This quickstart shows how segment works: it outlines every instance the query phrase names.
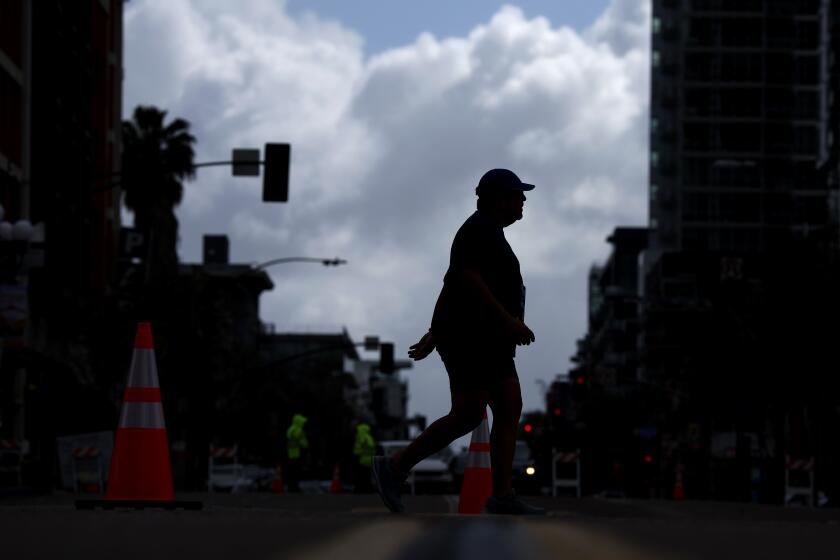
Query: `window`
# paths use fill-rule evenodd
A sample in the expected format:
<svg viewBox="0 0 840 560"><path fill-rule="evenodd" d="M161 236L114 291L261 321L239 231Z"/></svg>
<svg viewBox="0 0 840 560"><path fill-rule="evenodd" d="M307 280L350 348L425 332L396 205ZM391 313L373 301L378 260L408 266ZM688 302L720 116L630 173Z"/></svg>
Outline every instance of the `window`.
<svg viewBox="0 0 840 560"><path fill-rule="evenodd" d="M761 217L761 202L760 195L756 194L742 194L729 194L721 195L720 200L720 220L724 222L745 223L755 223L760 221Z"/></svg>
<svg viewBox="0 0 840 560"><path fill-rule="evenodd" d="M696 222L705 222L713 219L717 213L717 196L703 193L687 193L684 197L683 201L682 216L685 221Z"/></svg>
<svg viewBox="0 0 840 560"><path fill-rule="evenodd" d="M798 99L790 89L778 88L767 88L766 93L766 104L767 116L771 118L786 118L791 116Z"/></svg>
<svg viewBox="0 0 840 560"><path fill-rule="evenodd" d="M828 212L828 206L826 198L822 196L800 196L793 198L794 206L793 211L795 223L821 224L827 222L829 217Z"/></svg>
<svg viewBox="0 0 840 560"><path fill-rule="evenodd" d="M784 53L768 53L766 57L767 79L768 83L775 84L788 84L793 80L795 71L794 59L790 54Z"/></svg>
<svg viewBox="0 0 840 560"><path fill-rule="evenodd" d="M819 58L816 56L800 56L795 59L795 72L796 82L799 84L818 84L820 79Z"/></svg>
<svg viewBox="0 0 840 560"><path fill-rule="evenodd" d="M811 119L815 119L819 118L819 100L818 93L813 91L798 91L795 96L794 109L796 117Z"/></svg>
<svg viewBox="0 0 840 560"><path fill-rule="evenodd" d="M753 160L724 160L716 161L712 166L712 176L711 185L718 187L732 187L743 188L758 187L760 182L760 169Z"/></svg>
<svg viewBox="0 0 840 560"><path fill-rule="evenodd" d="M799 126L794 128L794 147L797 154L809 155L816 154L818 143L818 131L816 127L810 126Z"/></svg>
<svg viewBox="0 0 840 560"><path fill-rule="evenodd" d="M683 181L686 186L705 186L709 184L710 180L710 169L711 161L707 158L686 158L683 170Z"/></svg>
<svg viewBox="0 0 840 560"><path fill-rule="evenodd" d="M784 17L776 17L767 20L767 32L768 46L772 48L780 48L791 47L794 45L796 37L796 29L793 20L788 16L793 14L785 14L777 12L773 15L780 15ZM774 11L783 8L779 3L773 3L772 7Z"/></svg>
<svg viewBox="0 0 840 560"><path fill-rule="evenodd" d="M819 24L815 21L800 21L796 23L796 47L803 49L817 49L820 44L820 31Z"/></svg>

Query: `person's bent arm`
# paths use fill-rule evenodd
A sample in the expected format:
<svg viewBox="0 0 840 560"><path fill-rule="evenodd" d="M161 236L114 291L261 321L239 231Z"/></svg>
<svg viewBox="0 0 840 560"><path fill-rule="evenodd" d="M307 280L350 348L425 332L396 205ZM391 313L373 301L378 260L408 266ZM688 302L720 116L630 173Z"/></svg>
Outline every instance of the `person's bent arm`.
<svg viewBox="0 0 840 560"><path fill-rule="evenodd" d="M483 304L491 310L498 323L505 331L511 335L517 344L529 344L535 340L533 332L519 319L511 315L497 300L479 273L472 268L465 268L460 275L461 280L469 292L475 293Z"/></svg>
<svg viewBox="0 0 840 560"><path fill-rule="evenodd" d="M437 341L432 327L418 342L410 347L408 354L409 357L415 360L421 360L428 356L436 347ZM449 289L447 282L448 273L444 278L444 283L435 305L433 314L432 325L434 325L442 312L447 298Z"/></svg>

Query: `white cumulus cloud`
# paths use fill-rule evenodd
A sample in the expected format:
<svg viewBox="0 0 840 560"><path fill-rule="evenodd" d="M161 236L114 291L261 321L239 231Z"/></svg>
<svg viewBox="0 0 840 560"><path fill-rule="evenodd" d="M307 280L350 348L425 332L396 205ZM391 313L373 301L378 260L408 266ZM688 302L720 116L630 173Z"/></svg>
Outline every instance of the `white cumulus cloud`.
<svg viewBox="0 0 840 560"><path fill-rule="evenodd" d="M277 287L261 299L262 317L280 330L347 327L354 338L373 333L396 342L400 354L426 330L446 266L452 236L474 207L474 186L487 168L507 167L538 187L528 195L524 220L505 231L521 262L529 296L526 320L536 333L538 343L519 352L518 366L527 408L542 406L533 381L565 371L576 340L585 330L586 272L590 263L607 255L606 237L616 225L643 225L645 202L650 5L646 2L617 0L582 34L539 17L530 19L511 4L464 36L439 39L427 32L406 45L364 58L364 38L351 29L311 14L295 18L286 13L284 2L268 0L216 1L136 0L126 5L125 114L138 104L154 104L193 123L199 161L224 159L233 147L259 147L268 141L292 143L290 202L285 205L261 204L259 179L235 178L221 168L202 169L187 189L180 209L182 261L199 260L202 233L230 234L232 258L239 262L262 262L284 256L342 257L350 261L346 267L284 265L269 269ZM411 409L434 416L448 409L447 388L439 359L430 357L411 372Z"/></svg>

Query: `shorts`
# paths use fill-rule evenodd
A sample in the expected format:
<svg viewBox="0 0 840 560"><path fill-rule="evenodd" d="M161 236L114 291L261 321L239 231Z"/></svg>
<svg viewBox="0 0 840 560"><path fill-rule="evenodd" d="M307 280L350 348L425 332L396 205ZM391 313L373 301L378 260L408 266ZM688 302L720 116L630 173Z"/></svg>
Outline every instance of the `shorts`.
<svg viewBox="0 0 840 560"><path fill-rule="evenodd" d="M507 379L518 379L513 356L498 354L487 356L477 352L452 351L443 353L439 352L449 377L451 391L454 392L490 389Z"/></svg>

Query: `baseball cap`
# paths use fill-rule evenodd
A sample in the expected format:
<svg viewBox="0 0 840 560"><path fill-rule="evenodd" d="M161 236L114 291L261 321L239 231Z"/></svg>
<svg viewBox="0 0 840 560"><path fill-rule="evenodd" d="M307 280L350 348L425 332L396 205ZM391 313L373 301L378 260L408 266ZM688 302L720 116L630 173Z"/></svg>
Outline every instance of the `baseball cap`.
<svg viewBox="0 0 840 560"><path fill-rule="evenodd" d="M476 189L476 194L479 196L496 193L502 193L508 191L529 191L534 189L536 185L523 183L516 174L507 169L496 168L488 171L482 176Z"/></svg>

